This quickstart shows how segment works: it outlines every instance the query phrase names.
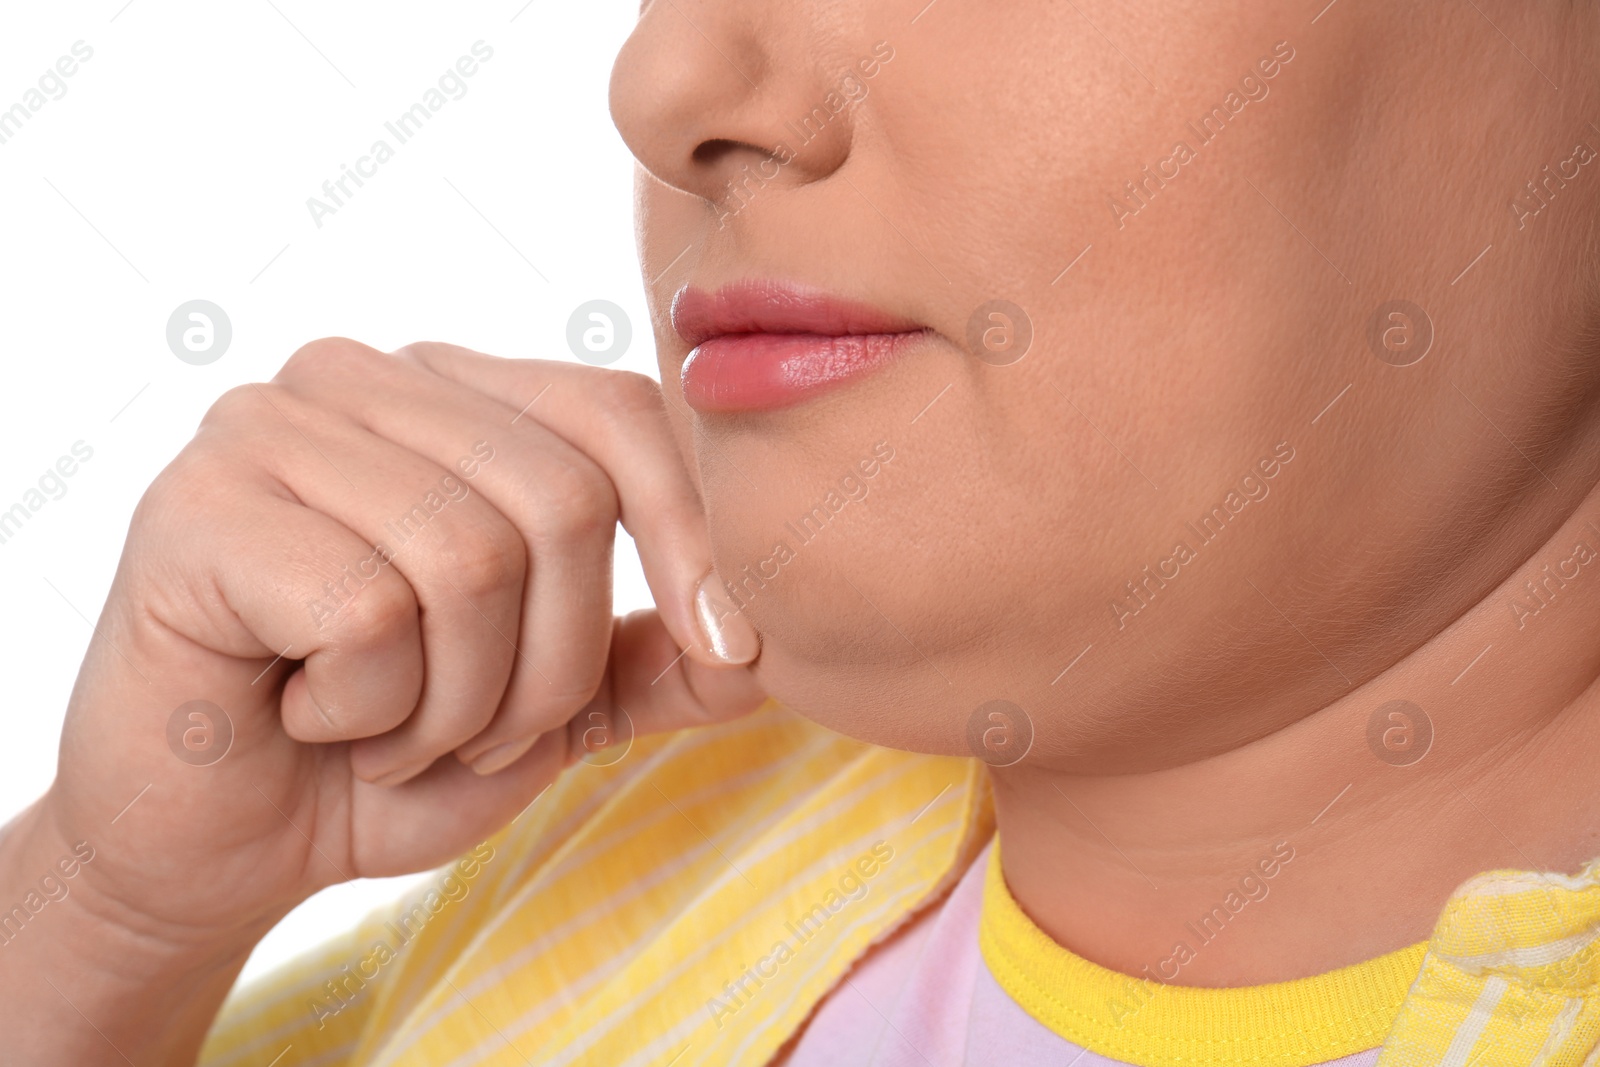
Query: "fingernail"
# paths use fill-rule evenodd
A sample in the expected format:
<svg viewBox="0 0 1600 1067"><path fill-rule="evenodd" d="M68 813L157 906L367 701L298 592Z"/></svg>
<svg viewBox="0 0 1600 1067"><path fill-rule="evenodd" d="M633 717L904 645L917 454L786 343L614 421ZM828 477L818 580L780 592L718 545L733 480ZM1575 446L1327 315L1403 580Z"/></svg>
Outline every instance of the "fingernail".
<svg viewBox="0 0 1600 1067"><path fill-rule="evenodd" d="M499 744L486 750L473 759L470 765L472 770L479 775L489 775L500 770L514 762L529 750L538 738L536 737Z"/></svg>
<svg viewBox="0 0 1600 1067"><path fill-rule="evenodd" d="M700 581L695 596L695 611L710 650L718 658L729 664L739 665L751 662L760 652L760 638L750 621L729 600L719 577L713 570Z"/></svg>
<svg viewBox="0 0 1600 1067"><path fill-rule="evenodd" d="M386 787L398 785L420 774L430 766L432 761L402 767L371 780L371 784Z"/></svg>

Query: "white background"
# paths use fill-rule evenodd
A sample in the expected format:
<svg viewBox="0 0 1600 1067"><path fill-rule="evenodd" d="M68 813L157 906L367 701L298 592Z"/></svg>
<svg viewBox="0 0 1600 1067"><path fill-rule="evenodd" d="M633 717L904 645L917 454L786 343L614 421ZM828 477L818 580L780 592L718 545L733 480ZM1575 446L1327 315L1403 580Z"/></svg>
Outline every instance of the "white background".
<svg viewBox="0 0 1600 1067"><path fill-rule="evenodd" d="M580 303L602 297L623 306L635 324L633 346L616 366L655 373L630 220L631 160L607 114L610 66L637 13L632 3L555 4L549 0L439 3L282 0L102 0L71 4L6 4L0 17L0 110L11 107L80 39L94 54L0 151L0 345L0 512L12 506L80 439L94 455L0 552L0 629L6 678L0 762L0 822L27 806L51 782L64 709L87 641L108 590L131 512L147 483L184 444L212 399L235 384L266 379L298 345L324 335L347 335L386 350L420 339L447 340L501 355L573 359L564 340L567 318ZM338 930L399 889L395 879L335 887L304 905L259 946L247 977ZM194 298L216 302L232 320L232 346L215 364L190 366L166 346L166 321L177 306ZM413 139L401 146L384 130L481 38L495 53ZM305 203L382 136L397 154L318 229ZM620 536L617 610L649 603L631 544Z"/></svg>

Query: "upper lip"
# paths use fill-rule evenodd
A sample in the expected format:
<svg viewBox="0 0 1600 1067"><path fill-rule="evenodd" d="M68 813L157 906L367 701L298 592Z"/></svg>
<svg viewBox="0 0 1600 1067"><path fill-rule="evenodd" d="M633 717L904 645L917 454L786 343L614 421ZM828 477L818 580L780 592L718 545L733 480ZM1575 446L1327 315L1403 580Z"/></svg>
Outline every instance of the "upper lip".
<svg viewBox="0 0 1600 1067"><path fill-rule="evenodd" d="M923 325L891 314L871 305L838 297L812 288L770 280L749 280L730 284L713 291L687 286L674 295L670 314L675 331L692 347L714 338L731 334L804 334L830 336L906 333L923 330Z"/></svg>

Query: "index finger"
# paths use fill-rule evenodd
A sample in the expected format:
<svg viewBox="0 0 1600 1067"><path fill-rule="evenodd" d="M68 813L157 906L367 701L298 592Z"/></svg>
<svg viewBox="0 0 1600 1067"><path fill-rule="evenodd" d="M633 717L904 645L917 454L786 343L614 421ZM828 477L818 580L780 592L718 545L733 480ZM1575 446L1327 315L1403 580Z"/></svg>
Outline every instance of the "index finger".
<svg viewBox="0 0 1600 1067"><path fill-rule="evenodd" d="M744 665L757 658L761 643L752 623L732 603L714 569L702 502L677 447L658 385L645 376L548 361L504 359L445 343L410 344L399 352L438 374L493 398L521 418L532 418L596 461L617 489L621 524L636 541L647 582L669 633L691 657L708 666Z"/></svg>

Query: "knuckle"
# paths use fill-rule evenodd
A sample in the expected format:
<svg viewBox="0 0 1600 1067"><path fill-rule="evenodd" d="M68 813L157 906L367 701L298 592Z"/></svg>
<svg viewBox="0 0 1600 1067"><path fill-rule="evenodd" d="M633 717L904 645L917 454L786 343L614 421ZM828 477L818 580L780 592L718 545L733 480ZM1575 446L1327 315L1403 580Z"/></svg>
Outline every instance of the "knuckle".
<svg viewBox="0 0 1600 1067"><path fill-rule="evenodd" d="M202 487L195 473L196 463L187 449L161 471L146 489L137 504L130 519L130 532L137 537L151 530L159 528L186 511L192 511L196 500L202 499L198 492Z"/></svg>
<svg viewBox="0 0 1600 1067"><path fill-rule="evenodd" d="M536 533L539 540L548 544L568 545L595 537L609 535L618 519L619 503L615 488L599 468L589 464L553 462L541 476L540 519Z"/></svg>
<svg viewBox="0 0 1600 1067"><path fill-rule="evenodd" d="M385 580L381 575L377 580L369 582L333 611L331 621L336 624L339 644L367 648L380 647L395 641L411 630L415 616L415 602L408 589L399 580Z"/></svg>
<svg viewBox="0 0 1600 1067"><path fill-rule="evenodd" d="M575 650L576 654L566 656L554 663L548 657L540 674L520 670L513 682L516 697L508 703L513 715L541 732L551 730L568 722L594 701L606 687L608 665L606 651L590 654Z"/></svg>
<svg viewBox="0 0 1600 1067"><path fill-rule="evenodd" d="M250 383L233 387L222 394L210 405L200 423L202 429L215 429L219 427L249 425L258 421L266 409L269 398L262 394L275 390L271 384Z"/></svg>
<svg viewBox="0 0 1600 1067"><path fill-rule="evenodd" d="M656 418L662 414L664 404L660 388L652 378L636 372L617 370L602 371L605 407L609 416L620 421L628 421L642 417Z"/></svg>
<svg viewBox="0 0 1600 1067"><path fill-rule="evenodd" d="M402 346L393 353L394 357L409 363L431 368L431 358L448 355L456 347L446 343L433 341L416 341Z"/></svg>
<svg viewBox="0 0 1600 1067"><path fill-rule="evenodd" d="M526 572L526 548L514 529L505 523L496 523L449 535L434 553L434 564L449 583L471 599L521 587Z"/></svg>
<svg viewBox="0 0 1600 1067"><path fill-rule="evenodd" d="M499 702L498 691L479 693L470 699L449 701L448 706L440 704L422 714L417 723L417 729L411 743L436 758L462 746L484 732L494 721ZM424 704L428 704L429 698L425 697Z"/></svg>
<svg viewBox="0 0 1600 1067"><path fill-rule="evenodd" d="M424 735L419 736L419 741L437 758L463 745L479 735L493 720L495 708L492 701L486 701L453 715L440 717L429 725Z"/></svg>
<svg viewBox="0 0 1600 1067"><path fill-rule="evenodd" d="M327 337L311 341L295 351L281 368L275 380L292 384L302 384L374 369L375 362L384 358L382 353L351 339L342 337Z"/></svg>
<svg viewBox="0 0 1600 1067"><path fill-rule="evenodd" d="M549 685L539 685L538 690L530 702L534 718L547 730L570 720L589 704L599 692L603 678L603 665L592 672L587 671L568 677L555 677Z"/></svg>

